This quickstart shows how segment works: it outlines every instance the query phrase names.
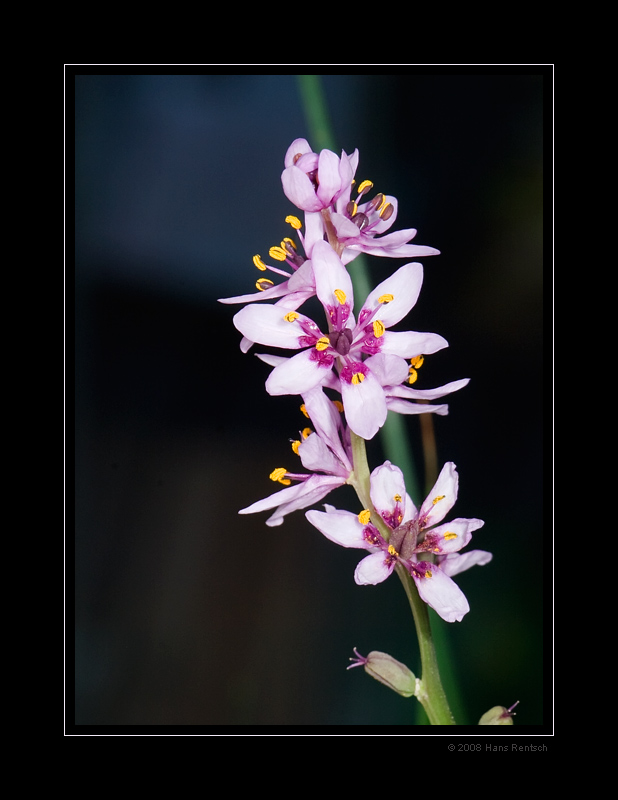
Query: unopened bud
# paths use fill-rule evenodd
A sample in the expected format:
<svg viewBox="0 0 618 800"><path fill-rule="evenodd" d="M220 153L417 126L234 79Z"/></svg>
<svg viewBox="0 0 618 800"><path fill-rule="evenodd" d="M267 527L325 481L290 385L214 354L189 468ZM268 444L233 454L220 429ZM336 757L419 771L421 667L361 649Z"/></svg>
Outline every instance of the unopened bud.
<svg viewBox="0 0 618 800"><path fill-rule="evenodd" d="M505 707L499 706L494 707L484 714L479 721L479 725L513 725L512 715L513 717L512 709L520 702L518 701L507 710Z"/></svg>
<svg viewBox="0 0 618 800"><path fill-rule="evenodd" d="M416 691L416 678L407 666L383 652L373 651L366 657L361 656L354 647L355 658L349 659L353 662L347 669L363 665L366 672L372 677L401 695L405 697L414 696Z"/></svg>

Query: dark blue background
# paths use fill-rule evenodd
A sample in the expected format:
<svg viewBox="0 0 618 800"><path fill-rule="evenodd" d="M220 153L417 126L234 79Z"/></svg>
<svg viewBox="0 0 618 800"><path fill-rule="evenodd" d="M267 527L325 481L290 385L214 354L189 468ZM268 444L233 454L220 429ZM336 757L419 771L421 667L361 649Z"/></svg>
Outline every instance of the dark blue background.
<svg viewBox="0 0 618 800"><path fill-rule="evenodd" d="M270 398L262 388L269 368L238 349L240 338L231 321L237 307L219 305L216 298L252 291L257 274L251 260L289 233L283 217L295 211L280 189L285 150L294 138L308 135L294 74L213 74L224 67L194 67L203 74L80 74L68 76L68 98L75 87L76 251L76 720L79 725L403 725L414 719L414 700L403 700L358 670L344 671L353 647L382 650L418 669L417 644L404 592L395 578L377 587L356 587L352 574L360 555L329 543L297 512L274 530L263 525L267 514L238 517L237 510L275 490L267 476L274 467L294 465L288 442L303 425L296 398ZM471 385L449 399L450 415L435 421L439 460L456 462L461 477L456 516L481 517L487 524L474 536L474 546L494 552L494 562L457 577L473 609L462 622L445 627L464 702L457 721L474 724L488 707L519 702L518 725L548 723L543 707L544 615L549 609L551 562L543 557L552 532L543 522L542 375L543 139L551 136L551 75L544 67L394 67L393 74L323 76L338 149L361 150L357 177L400 199L397 227L417 227L416 242L440 248L439 257L424 258L425 283L408 327L442 334L451 345L423 366L424 387L468 376ZM373 259L369 263L374 285L406 261ZM408 419L410 446L420 460L418 419ZM343 488L328 499L339 506L354 498ZM369 449L373 468L382 458L376 443Z"/></svg>

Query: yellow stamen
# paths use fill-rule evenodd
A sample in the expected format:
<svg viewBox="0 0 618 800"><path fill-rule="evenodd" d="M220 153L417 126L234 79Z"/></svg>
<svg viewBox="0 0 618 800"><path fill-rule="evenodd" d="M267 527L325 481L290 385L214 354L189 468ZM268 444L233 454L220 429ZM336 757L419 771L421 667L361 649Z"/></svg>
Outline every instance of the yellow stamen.
<svg viewBox="0 0 618 800"><path fill-rule="evenodd" d="M394 497L394 501L397 502L401 502L402 500L402 498L400 494L396 494Z"/></svg>
<svg viewBox="0 0 618 800"><path fill-rule="evenodd" d="M290 485L291 481L285 478L287 471L285 468L277 468L269 476L272 481L281 483L284 485Z"/></svg>
<svg viewBox="0 0 618 800"><path fill-rule="evenodd" d="M344 304L346 300L346 296L342 289L335 289L334 292L335 295L340 304L342 305Z"/></svg>
<svg viewBox="0 0 618 800"><path fill-rule="evenodd" d="M264 263L261 258L257 253L256 255L254 255L252 260L254 264L258 269L262 271L266 271L267 267Z"/></svg>
<svg viewBox="0 0 618 800"><path fill-rule="evenodd" d="M290 224L295 230L298 230L303 226L299 218L293 215L289 215L285 217L285 222Z"/></svg>
<svg viewBox="0 0 618 800"><path fill-rule="evenodd" d="M440 501L445 497L443 494L442 496L438 496L433 499L432 502L433 505L437 504Z"/></svg>
<svg viewBox="0 0 618 800"><path fill-rule="evenodd" d="M322 337L317 341L315 346L318 351L322 351L328 348L330 344L330 340L326 337Z"/></svg>
<svg viewBox="0 0 618 800"><path fill-rule="evenodd" d="M256 287L259 291L263 291L273 286L274 282L266 278L261 278L256 281Z"/></svg>
<svg viewBox="0 0 618 800"><path fill-rule="evenodd" d="M292 311L285 315L283 319L288 322L294 322L299 316L300 315L296 312Z"/></svg>
<svg viewBox="0 0 618 800"><path fill-rule="evenodd" d="M393 556L397 556L399 555L398 553L392 545L389 545L388 550L389 555Z"/></svg>
<svg viewBox="0 0 618 800"><path fill-rule="evenodd" d="M305 404L302 404L300 407L301 412L302 412L305 417L310 418L306 408Z"/></svg>
<svg viewBox="0 0 618 800"><path fill-rule="evenodd" d="M446 532L444 535L444 539L448 541L457 538L457 534L453 532Z"/></svg>
<svg viewBox="0 0 618 800"><path fill-rule="evenodd" d="M379 303L388 303L393 301L394 299L394 295L390 294L384 294L379 297L378 300Z"/></svg>
<svg viewBox="0 0 618 800"><path fill-rule="evenodd" d="M352 376L351 383L355 385L357 385L363 382L365 378L365 375L361 372L357 372Z"/></svg>
<svg viewBox="0 0 618 800"><path fill-rule="evenodd" d="M276 260L281 262L287 260L288 254L284 248L279 246L274 246L269 249L269 253L270 257Z"/></svg>
<svg viewBox="0 0 618 800"><path fill-rule="evenodd" d="M304 440L305 439L312 433L313 433L312 429L308 427L306 427L301 433L301 434Z"/></svg>
<svg viewBox="0 0 618 800"><path fill-rule="evenodd" d="M422 355L418 355L414 357L410 360L410 362L412 367L420 368L423 365L424 361L424 356Z"/></svg>
<svg viewBox="0 0 618 800"><path fill-rule="evenodd" d="M343 405L341 401L337 400L332 400L333 403L340 413L343 413Z"/></svg>
<svg viewBox="0 0 618 800"><path fill-rule="evenodd" d="M418 373L413 367L409 367L409 372L408 383L411 384L415 383L418 377Z"/></svg>
<svg viewBox="0 0 618 800"><path fill-rule="evenodd" d="M389 211L394 208L390 202L385 202L387 203L383 203L379 211L379 216L382 218L385 214L389 213L389 216L392 211Z"/></svg>
<svg viewBox="0 0 618 800"><path fill-rule="evenodd" d="M381 202L379 208L377 209L380 216L381 216L385 209L389 204L384 194L382 194L381 198Z"/></svg>
<svg viewBox="0 0 618 800"><path fill-rule="evenodd" d="M424 577L430 579L428 578L432 578L432 572L429 570L428 569L425 573Z"/></svg>
<svg viewBox="0 0 618 800"><path fill-rule="evenodd" d="M297 456L299 452L299 447L301 443L299 440L295 440L291 442L291 446L293 451Z"/></svg>
<svg viewBox="0 0 618 800"><path fill-rule="evenodd" d="M358 515L359 522L364 525L366 525L370 520L370 511L366 509L362 510Z"/></svg>
<svg viewBox="0 0 618 800"><path fill-rule="evenodd" d="M373 323L373 331L376 338L379 338L383 336L385 332L385 327L382 321L376 318Z"/></svg>
<svg viewBox="0 0 618 800"><path fill-rule="evenodd" d="M352 207L349 211L349 216L353 218L356 214L358 210L358 206L356 202L352 201L351 200Z"/></svg>
<svg viewBox="0 0 618 800"><path fill-rule="evenodd" d="M373 183L368 180L364 180L359 184L357 191L359 195L365 194L368 191L373 187Z"/></svg>

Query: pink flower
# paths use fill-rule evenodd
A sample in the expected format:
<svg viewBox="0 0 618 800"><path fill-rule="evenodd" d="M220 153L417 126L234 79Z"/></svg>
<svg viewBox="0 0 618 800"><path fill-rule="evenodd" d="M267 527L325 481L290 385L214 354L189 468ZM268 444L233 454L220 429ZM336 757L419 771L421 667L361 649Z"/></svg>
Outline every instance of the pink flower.
<svg viewBox="0 0 618 800"><path fill-rule="evenodd" d="M348 424L355 433L365 439L371 439L385 422L387 413L387 397L380 379L373 372L368 357L383 354L396 356L402 359L436 352L449 344L438 334L408 331L394 332L386 330L403 319L415 304L422 284L422 266L416 262L404 265L370 293L355 322L353 312L353 290L349 274L329 244L321 241L314 245L312 259L317 296L324 308L328 325L326 333L310 318L295 311L286 313L277 306L255 305L242 309L234 318L234 324L245 337L261 344L289 349L305 348L300 353L280 363L274 368L266 382L266 389L271 395L301 394L318 385L333 385L333 366L336 370L335 384L341 394Z"/></svg>
<svg viewBox="0 0 618 800"><path fill-rule="evenodd" d="M470 608L464 594L450 577L476 564L482 565L491 561L492 555L484 551L471 551L465 555L458 552L470 542L472 533L484 525L482 520L457 518L446 524L440 524L455 503L458 487L458 476L453 462L445 464L432 490L418 510L406 492L403 476L399 468L387 461L372 472L370 483L371 500L375 510L388 530L390 535L386 539L369 519L373 511L366 510L357 515L326 505L326 512L306 511L306 518L328 538L342 546L369 550L370 554L361 560L355 571L355 580L358 585L377 584L389 577L397 564L403 565L413 578L421 598L448 622L461 621Z"/></svg>
<svg viewBox="0 0 618 800"><path fill-rule="evenodd" d="M338 242L343 249L341 258L344 264L349 263L361 253L384 257L407 258L415 258L424 256L439 255L440 251L432 247L408 243L416 236L416 229L411 228L385 234L397 220L398 201L395 197L381 193L376 194L371 200L363 203L358 201L374 186L370 181L365 181L359 185L359 194L355 201L349 199L349 193L340 197L336 205L336 210L330 213L330 222L335 230Z"/></svg>
<svg viewBox="0 0 618 800"><path fill-rule="evenodd" d="M352 459L349 437L341 420L341 413L319 386L303 396L305 411L316 431L302 431L299 441L294 442L294 449L308 473L292 473L282 468L273 471L270 477L287 487L239 511L240 515L276 509L266 522L269 527L280 525L283 521L284 516L295 510L306 508L322 499L331 491L347 482L352 472Z"/></svg>
<svg viewBox="0 0 618 800"><path fill-rule="evenodd" d="M318 154L314 153L306 140L299 137L289 147L284 160L285 168L281 176L284 193L293 204L307 212L317 212L328 208L336 202L343 192L348 191L352 183L358 162L358 149L349 157L343 150L340 159L334 152L324 149Z"/></svg>

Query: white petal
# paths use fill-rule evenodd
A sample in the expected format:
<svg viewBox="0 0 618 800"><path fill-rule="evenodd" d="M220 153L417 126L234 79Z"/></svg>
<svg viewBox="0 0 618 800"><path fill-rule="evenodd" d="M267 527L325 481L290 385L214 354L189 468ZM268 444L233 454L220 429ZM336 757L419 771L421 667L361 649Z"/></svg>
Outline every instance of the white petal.
<svg viewBox="0 0 618 800"><path fill-rule="evenodd" d="M429 577L420 577L412 573L421 598L431 607L447 622L461 621L466 613L470 610L466 597L458 586L439 568L432 564L428 564L428 571Z"/></svg>
<svg viewBox="0 0 618 800"><path fill-rule="evenodd" d="M426 518L425 527L430 527L441 521L455 503L458 492L458 475L454 462L447 462L443 467L439 476L431 491L423 503L420 510L420 516Z"/></svg>
<svg viewBox="0 0 618 800"><path fill-rule="evenodd" d="M408 359L418 355L425 355L432 354L448 346L448 341L438 334L409 331L401 332L396 332L386 331L383 336L383 341L381 352L393 354Z"/></svg>
<svg viewBox="0 0 618 800"><path fill-rule="evenodd" d="M476 565L485 565L492 560L493 555L486 551L478 550L474 550L464 553L453 553L439 559L440 569L447 575L451 577L464 571Z"/></svg>
<svg viewBox="0 0 618 800"><path fill-rule="evenodd" d="M403 514L405 510L406 491L404 477L399 467L393 465L387 460L384 464L374 469L370 477L370 494L372 502L378 513L392 515L396 504L398 501ZM395 501L396 496L402 499Z"/></svg>
<svg viewBox="0 0 618 800"><path fill-rule="evenodd" d="M410 263L401 267L391 276L377 286L369 295L363 307L372 309L377 308L374 318L382 320L385 326L389 327L403 319L416 303L420 292L423 280L423 266L419 263ZM378 298L391 293L395 299L386 303L380 303Z"/></svg>
<svg viewBox="0 0 618 800"><path fill-rule="evenodd" d="M394 568L396 562L387 558L383 551L379 551L368 556L361 560L355 571L355 580L358 585L374 585L382 582L388 578Z"/></svg>
<svg viewBox="0 0 618 800"><path fill-rule="evenodd" d="M301 319L315 328L318 335L317 327L309 318L299 314L297 318L290 322L285 319L288 310L277 305L259 304L253 304L241 309L233 318L234 325L244 336L253 341L264 345L295 349L299 348L299 338L305 334L297 319Z"/></svg>
<svg viewBox="0 0 618 800"><path fill-rule="evenodd" d="M330 540L344 547L349 548L369 549L370 546L364 537L363 532L365 527L354 513L334 509L327 512L322 512L315 510L308 511L305 515L309 522L313 525Z"/></svg>
<svg viewBox="0 0 618 800"><path fill-rule="evenodd" d="M359 384L351 384L344 380L341 381L341 391L346 419L350 428L360 437L368 440L373 438L386 421L387 411L386 401L383 388L370 371Z"/></svg>
<svg viewBox="0 0 618 800"><path fill-rule="evenodd" d="M382 386L397 386L403 382L408 377L409 371L409 365L404 358L392 354L380 353L366 359L364 363L376 377Z"/></svg>
<svg viewBox="0 0 618 800"><path fill-rule="evenodd" d="M323 305L332 307L338 305L339 301L334 293L336 289L344 292L350 311L353 307L353 289L350 275L333 249L326 241L316 242L313 248L312 257L313 270L315 277L316 294Z"/></svg>
<svg viewBox="0 0 618 800"><path fill-rule="evenodd" d="M265 385L267 392L272 395L302 394L317 386L332 370L323 367L315 361L310 359L312 348L296 355L277 366L270 374Z"/></svg>

